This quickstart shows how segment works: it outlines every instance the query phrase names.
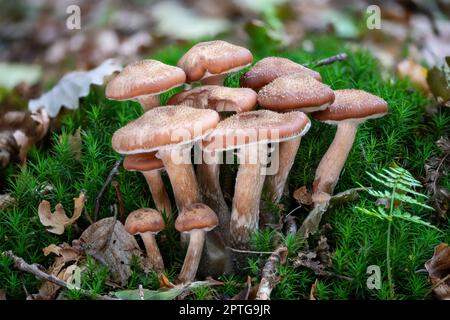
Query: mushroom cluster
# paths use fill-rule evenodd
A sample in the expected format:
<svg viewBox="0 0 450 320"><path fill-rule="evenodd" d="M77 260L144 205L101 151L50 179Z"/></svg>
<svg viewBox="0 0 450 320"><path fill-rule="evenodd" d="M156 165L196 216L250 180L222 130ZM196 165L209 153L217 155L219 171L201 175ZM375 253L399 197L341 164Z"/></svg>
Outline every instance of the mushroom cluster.
<svg viewBox="0 0 450 320"><path fill-rule="evenodd" d="M181 272L178 278L182 284L195 280L199 265L205 265L210 276L229 272L233 256L228 249L249 249L251 235L259 228L259 212L261 197L264 191L275 204L280 201L303 136L308 132L311 123L306 113L320 121L337 125L336 136L317 168L313 189L313 201L318 204L329 201L353 143L358 126L367 119L379 117L388 112L385 100L360 90L333 90L323 82L319 73L285 58L269 57L261 60L240 77L240 88L223 87L225 76L252 65L253 57L248 49L222 41L196 43L180 60L175 68L154 60L144 60L130 64L107 85L106 98L117 100L136 100L143 106L144 114L115 132L112 139L112 147L117 152L126 155L123 166L126 170L141 171L148 184L156 209L143 208L129 214L126 223L126 230L133 235L138 234L142 237L150 264L156 272L164 272L164 265L155 235L166 227L164 215L172 215L171 197L164 184L161 172L167 173L178 214L174 223L187 250ZM219 167L236 158L239 164L232 202L227 204L222 191ZM160 106L159 95L182 84L187 89L170 97L166 106Z"/></svg>

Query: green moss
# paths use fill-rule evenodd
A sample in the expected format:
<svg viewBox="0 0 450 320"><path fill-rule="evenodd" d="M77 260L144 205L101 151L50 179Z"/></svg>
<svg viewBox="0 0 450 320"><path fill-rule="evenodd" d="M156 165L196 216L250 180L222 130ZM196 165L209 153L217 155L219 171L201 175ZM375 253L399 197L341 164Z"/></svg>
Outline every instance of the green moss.
<svg viewBox="0 0 450 320"><path fill-rule="evenodd" d="M141 114L140 105L132 102L113 102L105 99L99 88L82 100L80 109L63 116L60 128L45 141L32 149L26 167L9 169L8 189L17 200L17 204L0 213L0 251L11 250L28 261L48 266L53 258L43 256L41 249L52 243L69 242L80 235L72 227L62 237L49 234L37 219L37 208L40 201L46 199L54 206L60 201L68 213L73 210L73 200L82 190L87 196L87 213L92 214L94 210L94 200L111 168L120 155L112 151L110 143L113 132ZM317 37L313 40L315 51L310 54L299 49L281 50L276 46L252 47L256 60L268 55L281 55L301 63L314 61L345 51L348 55L348 60L316 69L333 89L348 88L359 88L383 97L389 104L390 113L382 118L368 121L359 129L355 142L336 189L342 191L360 185L370 185L364 172L386 167L393 161L408 170L417 178L424 176L424 160L438 152L434 142L442 135L449 133L450 117L448 110L443 109L433 116L426 115L425 108L428 102L422 94L414 90L407 81L397 79L391 75L382 75L380 65L367 51L350 49L339 40L329 37ZM317 299L388 299L388 288L383 270L385 263L385 226L356 212L354 206L373 206L373 201L364 195L357 202L335 208L326 214L323 222L329 222L333 228L329 237L333 255L333 272L351 277L353 281L336 278L321 278L317 283ZM433 253L433 247L440 242L450 240L450 226L448 220L439 227L445 232L441 234L428 228L399 222L393 230L392 261L398 299L426 298L430 288L425 274L416 272ZM275 245L274 240L285 241L291 252L288 264L280 269L280 283L273 292L273 299L301 299L309 297L310 289L316 278L309 270L291 268L292 252L304 246L296 239L285 239L277 232L267 230L255 234L255 248L260 251L270 251ZM312 183L315 169L334 136L335 128L313 120L310 132L304 137L289 179L290 190ZM122 170L116 179L120 185L126 213L144 206L154 207L142 174ZM0 286L13 298L24 298L24 285L29 292L37 292L39 282L33 276L15 271L8 258L0 257ZM170 221L167 228L159 237L169 279L174 279L180 268L184 257L179 244L179 236ZM194 294L194 298L230 297L237 293L245 282L245 275L223 277L225 285L214 290L198 289ZM382 289L371 291L366 288L366 267L372 264L380 265L383 274ZM190 44L179 46L172 46L157 52L152 57L174 65ZM266 255L251 255L245 273L254 277L253 283L258 280ZM93 278L86 277L87 287L97 293L104 293L110 290L105 284L106 274L101 272ZM140 270L134 270L128 287L135 288L140 284L153 288L157 285L153 276L144 276ZM110 205L117 202L114 188L108 188L104 196L99 217L111 216ZM82 157L77 159L69 139L80 126L82 137ZM239 73L228 77L224 84L234 87L238 86ZM289 196L283 199L285 213L297 206ZM294 213L299 225L307 213L300 210ZM88 226L87 222L83 216L77 223L82 230ZM442 183L450 187L449 178L445 177ZM68 293L72 299L81 298L72 292ZM165 103L170 93L160 99Z"/></svg>

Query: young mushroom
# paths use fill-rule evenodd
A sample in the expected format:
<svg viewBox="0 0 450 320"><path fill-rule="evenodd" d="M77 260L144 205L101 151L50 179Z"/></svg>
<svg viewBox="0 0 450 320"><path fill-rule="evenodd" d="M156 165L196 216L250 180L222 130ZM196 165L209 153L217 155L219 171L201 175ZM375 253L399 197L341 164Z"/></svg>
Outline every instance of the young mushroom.
<svg viewBox="0 0 450 320"><path fill-rule="evenodd" d="M290 112L282 114L266 110L259 110L234 115L221 122L204 141L204 149L214 151L224 151L238 149L239 168L236 180L230 224L230 242L235 248L242 249L248 248L251 233L258 229L259 209L261 194L266 172L267 152L267 144L271 142L289 140L306 133L311 123L303 112Z"/></svg>
<svg viewBox="0 0 450 320"><path fill-rule="evenodd" d="M131 212L128 216L125 223L125 228L127 232L133 235L140 235L144 243L149 261L152 267L156 272L161 273L164 271L164 263L155 238L156 234L164 229L165 225L162 215L156 210L148 208L143 208Z"/></svg>
<svg viewBox="0 0 450 320"><path fill-rule="evenodd" d="M195 45L180 59L177 65L185 71L188 82L200 81L204 84L217 85L222 85L228 73L239 71L252 63L253 57L251 53L248 49L219 40L202 42Z"/></svg>
<svg viewBox="0 0 450 320"><path fill-rule="evenodd" d="M153 200L158 211L163 213L167 216L171 215L172 211L171 203L161 176L160 171L164 169L164 166L162 161L156 157L156 153L141 153L139 154L131 154L126 156L123 163L124 168L129 171L138 171L143 174L151 192Z"/></svg>
<svg viewBox="0 0 450 320"><path fill-rule="evenodd" d="M261 107L279 112L283 112L289 110L295 110L307 113L325 109L334 101L334 92L326 85L320 82L314 78L297 73L295 74L282 76L277 78L260 90L258 94L258 102ZM288 175L292 167L301 142L301 135L293 139L275 145L275 151L278 156L279 168L278 172L266 178L265 189L271 201L275 203L279 202L282 196L288 177Z"/></svg>
<svg viewBox="0 0 450 320"><path fill-rule="evenodd" d="M204 204L200 203L193 203L183 208L183 210L177 218L175 222L175 228L181 233L185 233L189 234L189 246L188 246L182 269L178 277L179 282L184 284L194 281L202 254L206 233L215 228L218 224L218 219L213 210Z"/></svg>
<svg viewBox="0 0 450 320"><path fill-rule="evenodd" d="M259 61L248 71L243 74L240 79L240 83L241 87L247 87L257 91L277 78L285 75L296 74L312 77L319 81L322 81L320 73L319 73L292 61L288 59L279 57L268 57Z"/></svg>
<svg viewBox="0 0 450 320"><path fill-rule="evenodd" d="M165 106L155 108L145 112L142 116L116 131L112 138L112 146L115 151L124 154L149 153L157 151L157 157L161 159L171 182L174 195L179 212L186 206L190 204L200 202L201 198L191 159L191 149L194 142L202 137L219 122L219 114L213 110L207 109L197 109L185 106Z"/></svg>
<svg viewBox="0 0 450 320"><path fill-rule="evenodd" d="M252 110L256 107L257 99L257 94L253 90L246 88L230 88L213 85L208 85L199 87L179 93L170 98L168 103L176 105L179 104L186 105L197 108L207 108L212 109L218 112L233 112L238 113ZM213 209L217 213L220 222L218 228L224 239L227 240L230 216L229 210L222 193L219 177L220 167L222 152L213 152L208 153L203 151L203 161L197 165L197 179L203 198L203 202Z"/></svg>
<svg viewBox="0 0 450 320"><path fill-rule="evenodd" d="M335 91L335 101L328 109L318 112L312 114L313 117L328 124L337 125L337 130L333 141L321 160L315 174L312 199L315 206L326 206L333 192L352 146L358 129L359 125L368 119L378 118L384 116L388 111L388 105L384 99L361 90L349 89ZM300 231L305 236L316 231L321 218L311 214L304 221Z"/></svg>
<svg viewBox="0 0 450 320"><path fill-rule="evenodd" d="M155 60L148 59L132 63L124 68L117 76L110 81L106 87L105 94L108 99L117 100L135 100L139 102L145 111L160 105L159 95L176 87L183 85L186 80L186 76L183 70L177 67L171 66Z"/></svg>

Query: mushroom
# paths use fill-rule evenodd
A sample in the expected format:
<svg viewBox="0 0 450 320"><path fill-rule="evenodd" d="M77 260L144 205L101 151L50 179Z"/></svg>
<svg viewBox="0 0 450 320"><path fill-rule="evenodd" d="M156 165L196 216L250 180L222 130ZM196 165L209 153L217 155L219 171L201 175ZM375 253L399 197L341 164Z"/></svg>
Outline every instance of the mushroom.
<svg viewBox="0 0 450 320"><path fill-rule="evenodd" d="M311 123L303 112L290 112L282 114L267 110L259 110L234 115L219 123L209 136L204 139L204 148L207 150L222 151L238 149L239 167L235 186L230 225L230 242L235 248L242 249L248 248L251 233L258 229L259 211L259 204L265 176L265 167L267 159L267 143L272 142L289 140L306 133Z"/></svg>
<svg viewBox="0 0 450 320"><path fill-rule="evenodd" d="M292 74L298 74L312 77L319 81L322 80L319 73L292 61L288 59L279 57L268 57L259 61L248 71L243 74L240 79L240 83L241 87L247 87L257 91L277 78L281 76Z"/></svg>
<svg viewBox="0 0 450 320"><path fill-rule="evenodd" d="M157 151L156 156L161 159L170 179L179 213L186 206L190 204L200 202L201 198L191 159L191 152L192 144L197 140L202 138L208 131L216 126L219 121L219 116L216 111L208 109L197 109L185 106L166 106L155 108L145 112L142 116L116 131L112 138L112 146L115 151L124 154L149 153Z"/></svg>
<svg viewBox="0 0 450 320"><path fill-rule="evenodd" d="M334 101L334 93L328 86L320 82L314 78L297 73L298 74L287 75L279 77L261 89L258 94L258 102L261 107L272 110L282 112L288 110L294 110L301 111L306 113L325 109ZM282 196L288 177L288 175L292 167L301 142L301 135L292 140L282 142L274 146L275 151L278 156L279 169L276 173L267 177L265 184L265 189L271 201L278 203Z"/></svg>
<svg viewBox="0 0 450 320"><path fill-rule="evenodd" d="M256 107L257 99L257 94L253 90L246 88L230 88L213 85L208 85L195 88L191 90L178 93L169 99L169 104L181 104L193 107L214 109L218 112L243 112L252 110ZM209 153L203 152L203 162L197 165L197 179L203 198L204 203L211 207L217 213L220 222L218 228L224 239L227 239L230 217L229 210L222 193L219 177L219 164L221 163L222 152L212 152Z"/></svg>
<svg viewBox="0 0 450 320"><path fill-rule="evenodd" d="M253 57L251 53L248 49L219 40L203 42L194 45L179 61L177 65L185 71L188 82L200 81L204 84L218 85L222 85L228 73L239 71L252 63Z"/></svg>
<svg viewBox="0 0 450 320"><path fill-rule="evenodd" d="M105 94L108 99L117 100L138 100L145 111L160 105L159 96L160 94L182 85L185 84L186 76L183 70L177 67L171 66L155 60L148 59L132 63L127 66L114 78L110 81L106 87Z"/></svg>
<svg viewBox="0 0 450 320"><path fill-rule="evenodd" d="M188 246L182 269L177 279L183 284L191 282L194 280L202 254L206 233L215 228L218 224L218 219L213 210L204 204L200 203L193 203L183 208L183 210L177 218L175 222L175 228L181 233L189 234L189 246Z"/></svg>
<svg viewBox="0 0 450 320"><path fill-rule="evenodd" d="M127 171L140 171L144 176L149 187L154 202L158 211L163 212L167 216L172 213L171 203L161 176L160 171L164 169L164 166L162 161L156 157L156 153L142 153L138 154L128 155L124 158L123 166Z"/></svg>
<svg viewBox="0 0 450 320"><path fill-rule="evenodd" d="M155 235L159 232L164 229L165 225L162 215L156 210L148 208L141 208L130 213L127 218L125 224L125 230L132 235L140 235L144 243L149 261L152 267L156 272L161 273L164 271L164 263L155 238Z"/></svg>
<svg viewBox="0 0 450 320"><path fill-rule="evenodd" d="M312 199L314 203L315 207L322 206L326 206L333 192L345 163L348 155L352 147L359 125L368 119L378 118L384 116L388 111L388 106L385 100L381 98L361 90L351 89L335 90L335 100L328 109L318 112L312 114L313 117L328 124L338 125L335 137L327 151L322 158L316 171L313 186L313 194ZM316 231L321 217L310 213L303 223L300 232L306 236ZM324 211L317 210L313 212L319 211L323 213Z"/></svg>

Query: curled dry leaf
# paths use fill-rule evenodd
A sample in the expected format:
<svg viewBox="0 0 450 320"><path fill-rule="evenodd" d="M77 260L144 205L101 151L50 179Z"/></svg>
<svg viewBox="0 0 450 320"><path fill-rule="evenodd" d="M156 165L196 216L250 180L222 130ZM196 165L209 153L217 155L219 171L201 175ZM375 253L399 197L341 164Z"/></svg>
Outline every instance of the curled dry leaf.
<svg viewBox="0 0 450 320"><path fill-rule="evenodd" d="M430 279L433 285L433 290L437 297L442 300L450 300L450 248L447 244L443 243L435 247L433 257L425 263L425 267L429 274Z"/></svg>
<svg viewBox="0 0 450 320"><path fill-rule="evenodd" d="M397 66L397 71L398 75L402 78L408 77L415 86L428 93L429 89L427 82L427 74L428 72L426 68L416 62L412 59L405 59L400 62Z"/></svg>
<svg viewBox="0 0 450 320"><path fill-rule="evenodd" d="M83 251L80 245L78 240L75 240L71 243L74 245L70 246L69 244L65 243L58 245L52 244L48 246L43 249L44 256L47 256L52 253L58 256L62 257L65 263L73 261L77 261L82 258L83 254Z"/></svg>
<svg viewBox="0 0 450 320"><path fill-rule="evenodd" d="M310 205L312 204L312 196L311 194L306 187L307 186L302 186L294 191L293 196L294 198L299 204Z"/></svg>
<svg viewBox="0 0 450 320"><path fill-rule="evenodd" d="M317 277L315 281L312 285L310 291L309 300L318 300L316 299L317 293L317 285L318 281Z"/></svg>
<svg viewBox="0 0 450 320"><path fill-rule="evenodd" d="M89 71L76 71L68 73L59 81L57 85L37 99L29 100L28 109L33 112L42 108L46 110L49 116L53 118L57 116L62 106L64 106L69 109L77 109L79 105L79 98L87 96L89 93L91 84L100 85L104 85L104 78L110 76L115 72L121 70L122 68L118 63L111 59L109 59L104 61L101 65L96 68Z"/></svg>
<svg viewBox="0 0 450 320"><path fill-rule="evenodd" d="M311 251L303 252L299 252L297 257L294 261L293 266L296 268L305 267L313 271L316 275L323 276L328 276L332 274L328 270L331 266L331 254L329 250L329 246L327 242L327 238L323 235L322 235L315 249Z"/></svg>
<svg viewBox="0 0 450 320"><path fill-rule="evenodd" d="M78 198L74 198L74 211L72 217L68 218L61 203L56 205L54 213L51 212L51 206L49 202L45 200L42 201L39 206L38 211L39 218L41 223L46 227L48 232L60 235L63 234L66 227L72 225L81 215L86 200L85 195L81 192Z"/></svg>
<svg viewBox="0 0 450 320"><path fill-rule="evenodd" d="M134 237L127 232L121 222L116 220L113 216L98 221L88 227L81 235L80 240L87 255L94 257L98 261L108 267L110 271L111 281L118 283L125 286L131 273L131 263L134 256L141 258L141 251Z"/></svg>

